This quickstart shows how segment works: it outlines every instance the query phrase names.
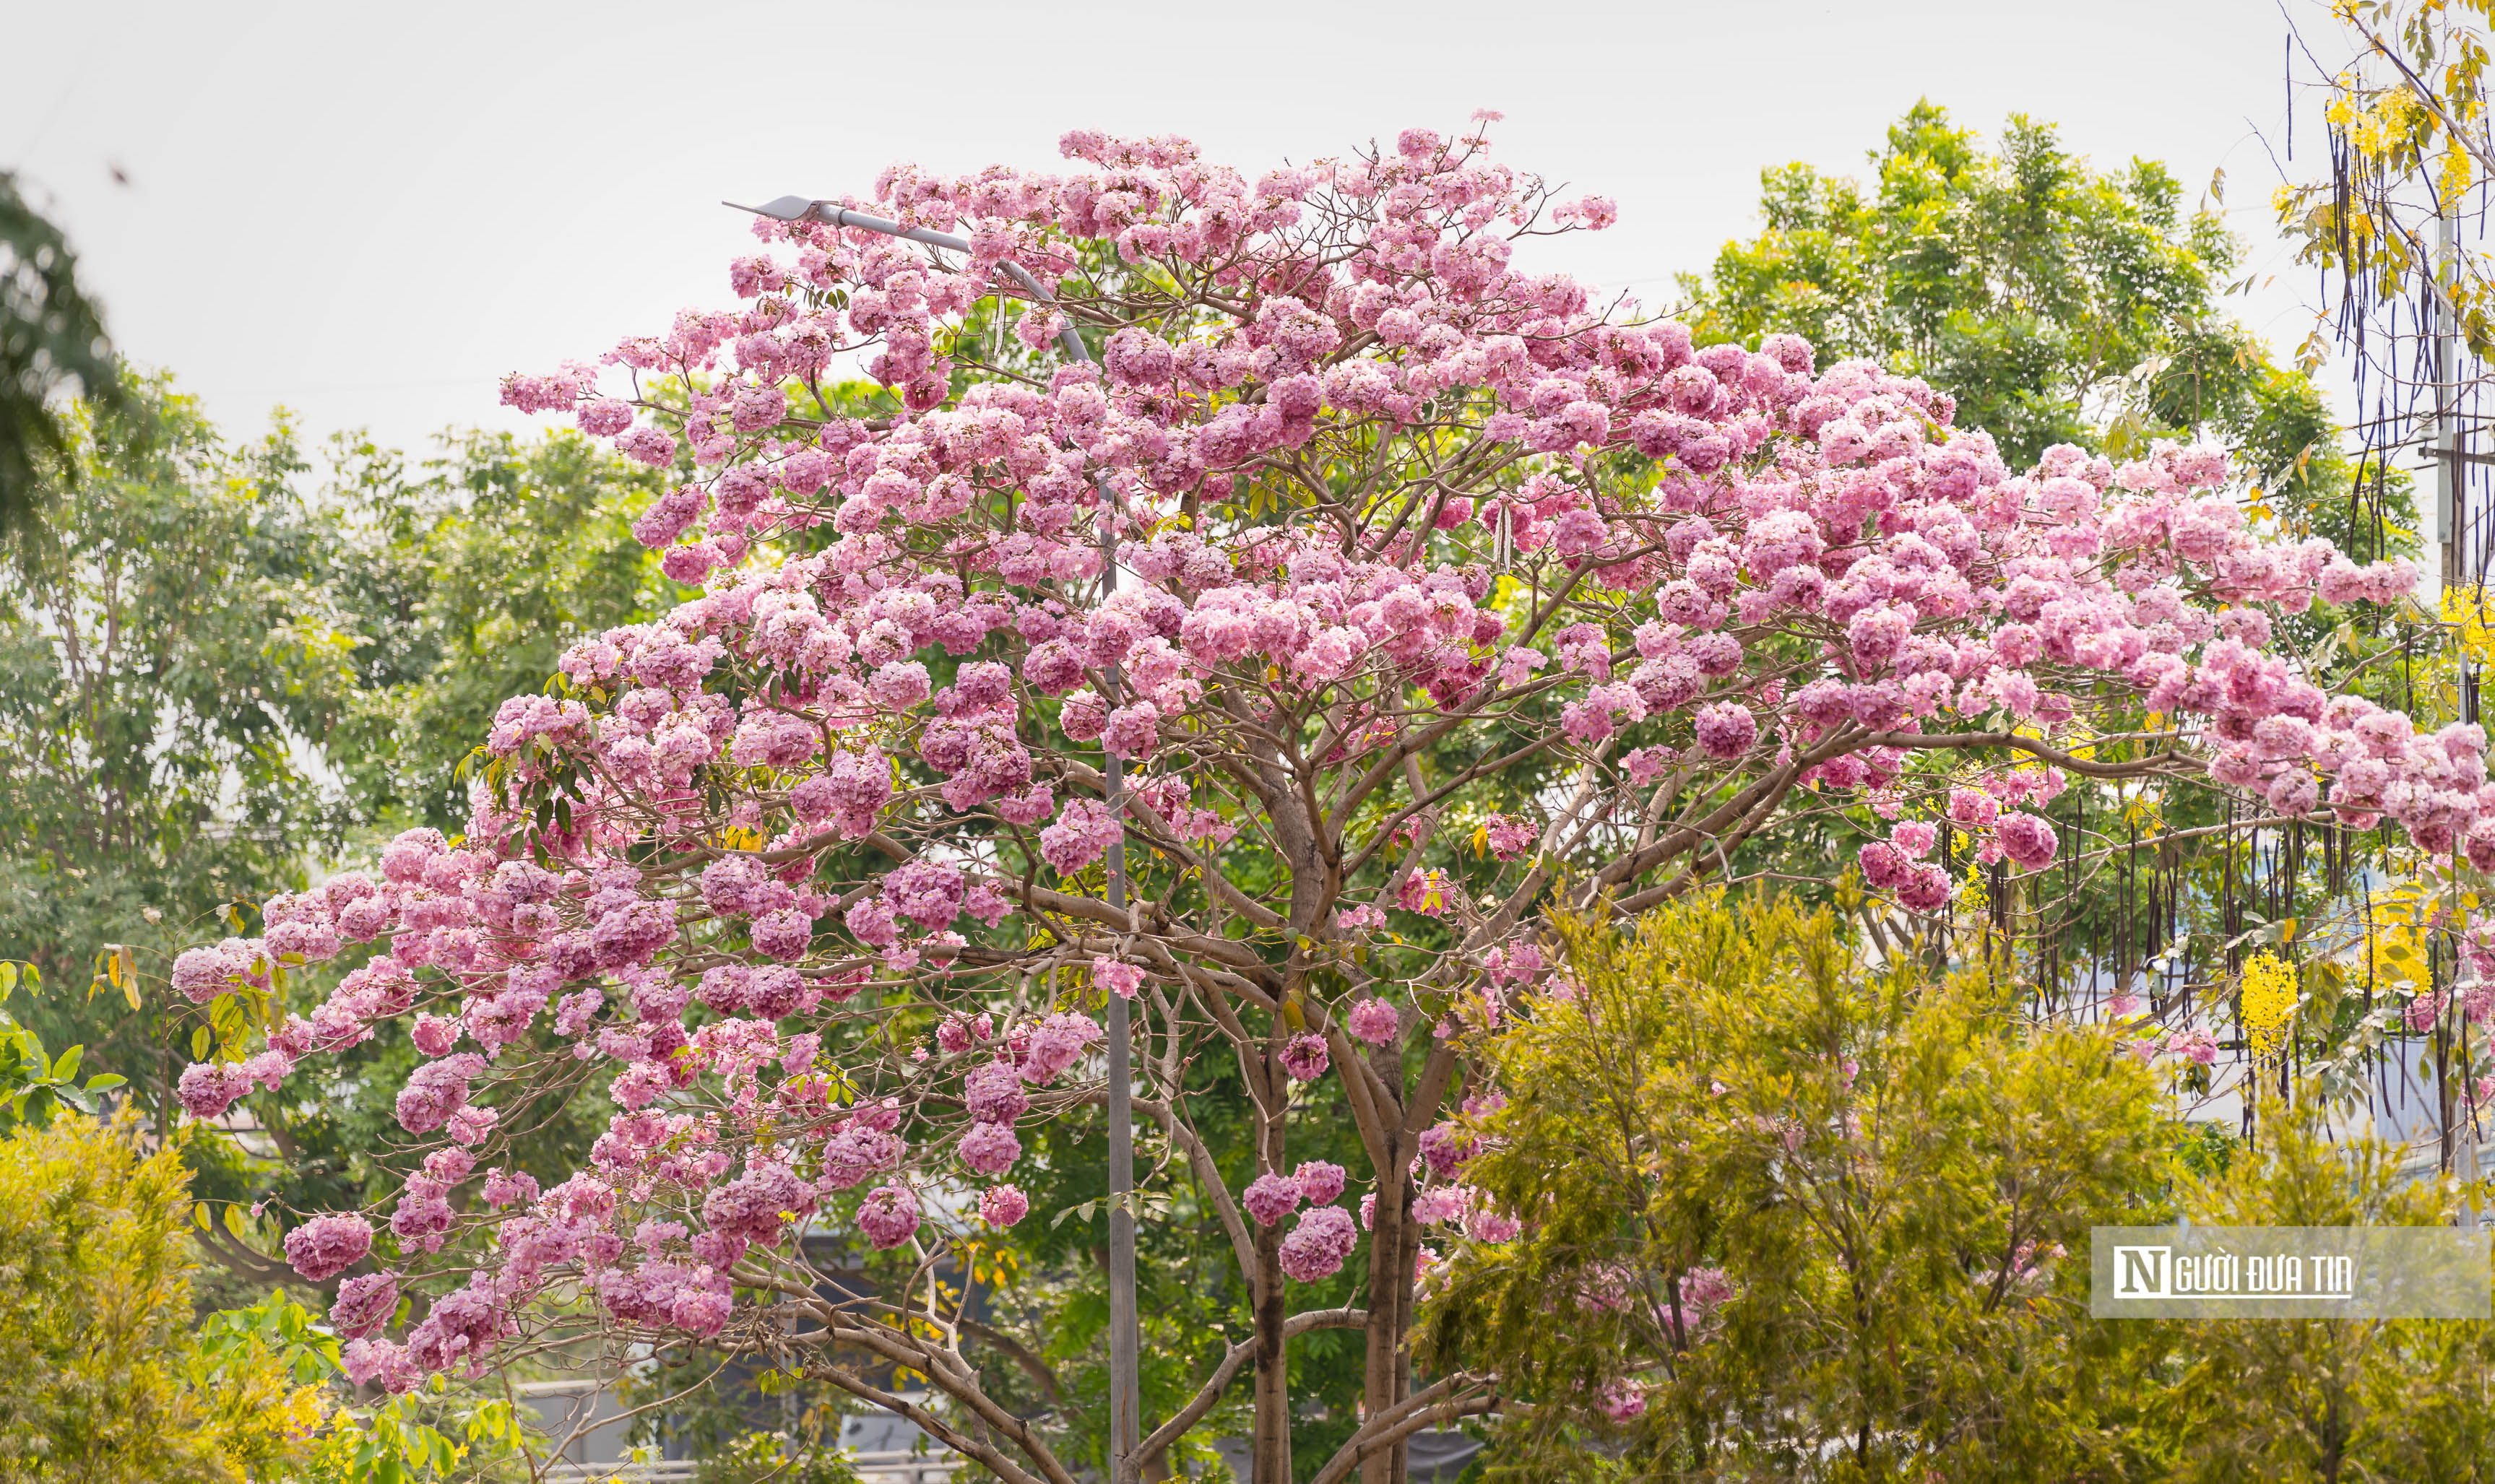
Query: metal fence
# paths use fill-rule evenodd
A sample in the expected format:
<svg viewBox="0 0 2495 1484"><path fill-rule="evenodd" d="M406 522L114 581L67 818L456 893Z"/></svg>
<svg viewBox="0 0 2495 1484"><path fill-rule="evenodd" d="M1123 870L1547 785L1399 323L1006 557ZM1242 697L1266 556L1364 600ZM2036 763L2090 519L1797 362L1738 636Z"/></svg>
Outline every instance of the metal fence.
<svg viewBox="0 0 2495 1484"><path fill-rule="evenodd" d="M567 1484L684 1484L695 1478L699 1465L693 1461L660 1460L636 1463L588 1463L557 1462L548 1466L542 1478ZM955 1472L965 1467L967 1462L949 1453L921 1454L905 1451L883 1450L848 1454L864 1484L948 1484Z"/></svg>

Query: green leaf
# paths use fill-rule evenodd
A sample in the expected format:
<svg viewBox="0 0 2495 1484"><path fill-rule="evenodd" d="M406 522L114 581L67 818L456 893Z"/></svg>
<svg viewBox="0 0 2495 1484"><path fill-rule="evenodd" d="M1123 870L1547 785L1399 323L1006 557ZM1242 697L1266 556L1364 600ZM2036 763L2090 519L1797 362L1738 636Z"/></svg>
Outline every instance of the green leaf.
<svg viewBox="0 0 2495 1484"><path fill-rule="evenodd" d="M191 1041L192 1056L195 1061L206 1060L211 1045L211 1032L207 1025L203 1024L195 1028Z"/></svg>
<svg viewBox="0 0 2495 1484"><path fill-rule="evenodd" d="M82 1058L83 1046L79 1045L67 1047L52 1063L49 1075L52 1080L63 1082L72 1080Z"/></svg>
<svg viewBox="0 0 2495 1484"><path fill-rule="evenodd" d="M104 1091L125 1085L128 1079L120 1075L108 1073L97 1075L88 1078L84 1085L86 1091L91 1093Z"/></svg>

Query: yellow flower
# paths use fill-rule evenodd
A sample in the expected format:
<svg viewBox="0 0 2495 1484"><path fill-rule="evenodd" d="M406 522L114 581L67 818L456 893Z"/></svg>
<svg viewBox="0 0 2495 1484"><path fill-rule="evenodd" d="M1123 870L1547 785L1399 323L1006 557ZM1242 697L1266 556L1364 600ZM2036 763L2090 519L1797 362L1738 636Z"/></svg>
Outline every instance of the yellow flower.
<svg viewBox="0 0 2495 1484"><path fill-rule="evenodd" d="M2294 967L2266 949L2248 957L2241 974L2241 1013L2248 1042L2256 1056L2267 1061L2282 1050L2297 1006L2297 977Z"/></svg>
<svg viewBox="0 0 2495 1484"><path fill-rule="evenodd" d="M2495 629L2487 621L2495 613L2494 602L2482 585L2455 585L2444 589L2441 595L2441 616L2444 622L2456 626L2462 651L2471 661L2483 665L2495 659Z"/></svg>
<svg viewBox="0 0 2495 1484"><path fill-rule="evenodd" d="M1958 894L1958 904L1961 910L1980 916L1989 911L1990 900L1980 866L1970 862L1964 882Z"/></svg>

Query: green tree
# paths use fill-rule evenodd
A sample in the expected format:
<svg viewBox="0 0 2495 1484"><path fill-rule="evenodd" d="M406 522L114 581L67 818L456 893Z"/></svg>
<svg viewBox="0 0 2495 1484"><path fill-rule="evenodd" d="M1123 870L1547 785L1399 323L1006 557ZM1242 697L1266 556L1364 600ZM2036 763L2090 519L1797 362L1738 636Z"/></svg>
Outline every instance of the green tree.
<svg viewBox="0 0 2495 1484"><path fill-rule="evenodd" d="M2307 478L2312 456L2336 450L2328 411L2305 376L2272 366L2255 337L2220 311L2219 301L2241 252L2213 211L2183 209L2183 189L2161 163L2138 160L2107 173L2062 148L2054 127L2013 113L1994 150L1925 100L1890 129L1867 184L1797 162L1762 171L1764 231L1725 246L1707 276L1682 276L1701 342L1788 330L1810 338L1825 361L1858 355L1925 379L1957 400L1957 424L1990 431L2015 468L2057 441L2120 451L2189 431L2220 437L2248 457L2264 482Z"/></svg>
<svg viewBox="0 0 2495 1484"><path fill-rule="evenodd" d="M1494 1369L1532 1408L1507 1440L1494 1477L1604 1476L1616 1456L1625 1477L1897 1476L1910 1466L1951 1478L2076 1476L2096 1462L2091 1436L2063 1425L2064 1400L2085 1306L2084 1242L2091 1223L2152 1220L2172 1140L2150 1075L2100 1029L2034 1024L2018 1013L2017 991L1980 971L1930 984L1908 967L1866 973L1831 913L1808 914L1788 899L1705 897L1657 910L1627 930L1570 926L1565 983L1493 1045L1494 1079L1506 1103L1479 1120L1484 1150L1466 1179L1525 1227L1514 1242L1463 1245L1427 1304L1426 1350L1440 1368Z"/></svg>
<svg viewBox="0 0 2495 1484"><path fill-rule="evenodd" d="M301 1452L324 1410L318 1388L300 1384L274 1350L254 1342L224 1343L205 1356L193 1330L189 1229L192 1204L178 1146L142 1150L134 1126L65 1114L46 1127L19 1125L0 1145L0 1347L10 1377L0 1388L0 1480L82 1484L143 1480L155 1484L266 1478Z"/></svg>
<svg viewBox="0 0 2495 1484"><path fill-rule="evenodd" d="M75 257L61 232L26 200L14 174L0 170L0 535L24 529L49 500L54 480L75 440L74 425L63 417L58 397L71 388L112 414L134 410L108 342L100 310L77 284Z"/></svg>
<svg viewBox="0 0 2495 1484"><path fill-rule="evenodd" d="M323 787L318 743L346 708L355 641L324 589L324 565L337 527L304 506L293 487L303 462L285 424L255 444L225 442L191 400L160 378L129 383L146 417L97 419L81 407L70 418L80 497L45 548L0 567L0 956L39 964L50 991L23 1001L17 1014L51 1045L86 1044L90 1060L151 1081L167 1077L164 1032L138 983L93 972L108 944L139 945L133 964L144 976L177 943L232 932L227 905L302 880L305 845L323 854L342 844L350 817L335 790Z"/></svg>
<svg viewBox="0 0 2495 1484"><path fill-rule="evenodd" d="M329 565L328 588L359 636L352 696L330 745L331 760L353 788L365 819L385 831L427 824L455 833L467 818L466 788L458 768L506 698L543 687L564 650L583 635L662 613L688 594L659 573L657 558L631 535L631 523L664 485L664 475L613 457L583 437L560 432L524 443L508 433L444 434L439 454L411 471L405 457L359 438L340 439L331 456L339 474L332 501L349 524L348 538Z"/></svg>
<svg viewBox="0 0 2495 1484"><path fill-rule="evenodd" d="M2495 1335L2485 1321L2353 1318L2249 1322L2205 1320L2164 1326L2138 1324L2132 1365L2162 1379L2143 1419L2175 1479L2196 1481L2356 1479L2482 1480L2495 1475ZM2365 1137L2335 1137L2321 1120L2322 1098L2310 1095L2265 1108L2261 1140L2212 1176L2192 1182L2179 1200L2198 1223L2226 1226L2335 1227L2448 1226L2454 1215L2451 1188L2404 1178L2399 1168L2406 1151Z"/></svg>

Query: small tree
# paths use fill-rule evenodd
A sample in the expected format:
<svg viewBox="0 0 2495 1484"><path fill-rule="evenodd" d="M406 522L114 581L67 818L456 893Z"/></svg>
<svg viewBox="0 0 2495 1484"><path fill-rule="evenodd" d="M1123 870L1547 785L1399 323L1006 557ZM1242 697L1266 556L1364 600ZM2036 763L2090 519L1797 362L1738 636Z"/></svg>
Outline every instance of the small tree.
<svg viewBox="0 0 2495 1484"><path fill-rule="evenodd" d="M2213 1481L2253 1476L2327 1481L2369 1477L2482 1480L2495 1471L2495 1343L2482 1320L2348 1318L2252 1323L2202 1320L2136 1328L2121 1361L2130 1374L2155 1376L2164 1383L2148 1393L2141 1422L2170 1478ZM2195 1222L2219 1226L2334 1227L2449 1227L2463 1202L2451 1182L2416 1180L2401 1171L2405 1151L2372 1138L2335 1136L2309 1096L2284 1105L2255 1148L2238 1152L2222 1171L2185 1183L2175 1201Z"/></svg>
<svg viewBox="0 0 2495 1484"><path fill-rule="evenodd" d="M2097 1459L2089 1433L2068 1425L2076 1331L2085 1326L2087 1227L2148 1220L2169 1168L2170 1136L2151 1074L2103 1027L2036 1025L2006 978L1973 971L1931 984L1911 964L1868 974L1830 915L1765 898L1730 906L1704 895L1651 913L1631 930L1569 922L1564 973L1489 1057L1497 1105L1473 1122L1482 1152L1465 1170L1475 1202L1519 1218L1463 1246L1431 1284L1427 1346L1444 1367L1493 1363L1532 1410L1503 1440L1525 1478L1561 1472L1581 1433L1622 1439L1649 1477L1743 1477L1841 1461L1843 1477L1894 1477L1911 1462L1949 1477L2080 1477Z"/></svg>
<svg viewBox="0 0 2495 1484"><path fill-rule="evenodd" d="M8 1356L10 1378L0 1389L0 1481L234 1481L257 1476L299 1454L323 1416L320 1388L296 1384L277 1356L254 1344L229 1348L210 1365L200 1358L189 1286L191 1200L178 1150L141 1151L134 1128L65 1113L44 1127L21 1123L0 1145L0 1353Z"/></svg>
<svg viewBox="0 0 2495 1484"><path fill-rule="evenodd" d="M2405 594L2410 573L2251 534L2215 452L2163 447L2123 468L2065 446L2018 477L1926 386L1773 336L1756 352L1597 311L1584 287L1512 261L1540 233L1608 226L1608 201L1559 201L1465 137L1411 130L1392 150L1247 178L1175 140L1068 136L1075 175L887 173L878 209L969 241L959 257L821 221L756 226L794 253L731 265L742 306L622 343L607 362L507 382L513 406L554 411L683 480L639 522L669 576L709 590L665 618L576 645L556 682L506 704L479 757L465 837L411 831L363 874L267 903L263 935L185 954L174 987L212 1002L368 941L388 943L310 1017L287 1020L256 1056L186 1072L181 1094L204 1117L310 1056L402 1027L425 1056L396 1102L422 1164L388 1213L396 1268L351 1279L335 1311L356 1374L399 1387L586 1327L631 1338L687 1334L802 1365L1020 1483L1074 1477L1049 1421L1000 1405L981 1367L1019 1363L968 1307L959 1245L1023 1219L1022 1136L1100 1104L1095 1010L1116 994L1137 1015L1137 1104L1226 1238L1254 1320L1146 1432L1157 1455L1249 1378L1258 1484L1288 1480L1293 1340L1334 1326L1366 1337L1356 1425L1315 1478L1390 1480L1411 1431L1496 1407L1497 1378L1472 1369L1416 1380L1405 1345L1428 1223L1452 1213L1466 1048L1543 970L1545 907L1637 912L1725 875L1744 841L1797 811L1925 810L1862 850L1867 880L1917 915L1948 906L1953 838L1979 861L2037 869L2060 844L2029 805L2080 772L2262 792L2280 817L2396 818L2432 848L2495 865L2495 823L2476 828L2482 742L2467 728L2429 738L2269 653L2270 612ZM501 1151L553 1107L603 1092L616 1111L587 1168L523 1172ZM297 1268L324 1280L366 1261L373 1222L342 1212L289 1234ZM888 1284L835 1282L793 1240L809 1229L886 1255ZM1359 1167L1292 1158L1309 1128L1353 1131ZM402 1282L440 1295L402 1341L384 1337ZM1200 1130L1238 1128L1253 1172L1228 1179ZM1294 1306L1365 1247L1349 1301ZM860 399L823 385L851 350L882 388ZM895 1368L925 1378L940 1408L884 1383Z"/></svg>

